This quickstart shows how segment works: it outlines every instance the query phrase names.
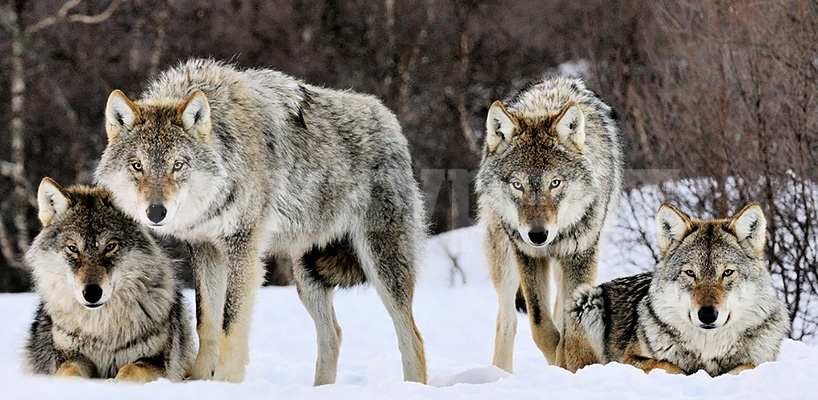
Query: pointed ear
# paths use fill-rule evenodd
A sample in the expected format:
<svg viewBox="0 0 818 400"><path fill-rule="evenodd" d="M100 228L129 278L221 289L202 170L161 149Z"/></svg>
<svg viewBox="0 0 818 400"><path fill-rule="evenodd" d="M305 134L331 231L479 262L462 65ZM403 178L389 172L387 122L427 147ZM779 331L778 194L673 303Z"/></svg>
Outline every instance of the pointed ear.
<svg viewBox="0 0 818 400"><path fill-rule="evenodd" d="M488 150L490 154L497 152L506 146L514 134L519 128L516 118L510 114L500 101L495 101L489 109L486 124L486 142Z"/></svg>
<svg viewBox="0 0 818 400"><path fill-rule="evenodd" d="M728 229L732 230L738 239L739 244L746 245L759 257L763 257L766 235L766 219L760 206L754 202L746 206L732 217L728 224Z"/></svg>
<svg viewBox="0 0 818 400"><path fill-rule="evenodd" d="M42 178L38 191L38 208L39 206L38 216L43 226L47 228L54 216L63 212L68 208L69 202L64 190L62 187L49 177Z"/></svg>
<svg viewBox="0 0 818 400"><path fill-rule="evenodd" d="M120 90L114 90L109 96L106 107L106 129L109 143L115 142L124 130L131 129L134 122L140 113L140 109L138 105L133 102Z"/></svg>
<svg viewBox="0 0 818 400"><path fill-rule="evenodd" d="M177 108L177 114L185 130L188 131L192 129L196 130L200 138L204 141L208 141L210 136L211 130L210 108L209 103L204 93L200 90L196 90L190 95L188 99Z"/></svg>
<svg viewBox="0 0 818 400"><path fill-rule="evenodd" d="M665 203L660 208L657 214L656 219L657 240L660 250L660 255L663 257L672 245L683 240L692 230L692 223L689 217L671 204Z"/></svg>
<svg viewBox="0 0 818 400"><path fill-rule="evenodd" d="M562 143L570 143L574 145L577 150L581 152L584 148L585 136L585 122L584 115L577 103L571 101L560 113L556 118L556 132L558 140Z"/></svg>

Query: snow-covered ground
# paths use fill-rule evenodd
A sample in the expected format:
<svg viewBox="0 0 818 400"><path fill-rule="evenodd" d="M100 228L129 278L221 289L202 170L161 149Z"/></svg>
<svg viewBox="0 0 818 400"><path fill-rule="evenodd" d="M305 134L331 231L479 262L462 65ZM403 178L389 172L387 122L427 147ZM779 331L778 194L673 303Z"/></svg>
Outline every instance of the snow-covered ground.
<svg viewBox="0 0 818 400"><path fill-rule="evenodd" d="M548 365L533 343L526 318L520 318L514 355L515 375L509 375L491 366L497 302L479 246L480 236L476 228L468 228L430 238L414 303L416 322L425 340L430 382L429 386L402 382L400 359L392 324L373 289L365 287L339 292L336 298L337 314L344 333L337 384L313 389L312 384L316 347L313 323L301 304L294 288L263 288L259 293L251 339L251 359L245 383L194 382L174 383L164 380L141 386L134 386L96 381L78 381L26 376L20 373L19 350L36 305L36 296L32 294L0 294L0 399L178 399L498 399L544 398L559 399L684 399L688 398L781 399L815 399L815 378L818 374L818 349L799 342L785 340L779 360L735 376L710 377L703 372L690 376L675 376L656 371L648 375L632 367L616 364L588 367L575 374ZM630 272L618 264L618 250L608 243L603 249L599 280L605 280ZM445 249L456 258L463 274L451 274L451 261Z"/></svg>

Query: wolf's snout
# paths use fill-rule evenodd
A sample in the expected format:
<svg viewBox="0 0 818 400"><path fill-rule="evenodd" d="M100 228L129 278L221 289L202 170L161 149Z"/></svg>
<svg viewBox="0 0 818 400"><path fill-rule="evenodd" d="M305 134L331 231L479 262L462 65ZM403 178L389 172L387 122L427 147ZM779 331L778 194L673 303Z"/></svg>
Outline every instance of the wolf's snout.
<svg viewBox="0 0 818 400"><path fill-rule="evenodd" d="M102 288L96 284L88 284L84 289L82 293L84 298L88 303L93 304L97 303L102 298L103 292Z"/></svg>
<svg viewBox="0 0 818 400"><path fill-rule="evenodd" d="M697 314L700 321L705 324L708 325L715 323L718 318L718 312L715 307L711 306L705 306L700 308Z"/></svg>
<svg viewBox="0 0 818 400"><path fill-rule="evenodd" d="M534 227L529 231L528 236L532 243L539 246L545 244L547 240L548 236L548 232L545 228L541 227Z"/></svg>
<svg viewBox="0 0 818 400"><path fill-rule="evenodd" d="M159 204L151 204L147 210L147 216L150 221L157 224L164 220L167 214L167 209L163 205Z"/></svg>

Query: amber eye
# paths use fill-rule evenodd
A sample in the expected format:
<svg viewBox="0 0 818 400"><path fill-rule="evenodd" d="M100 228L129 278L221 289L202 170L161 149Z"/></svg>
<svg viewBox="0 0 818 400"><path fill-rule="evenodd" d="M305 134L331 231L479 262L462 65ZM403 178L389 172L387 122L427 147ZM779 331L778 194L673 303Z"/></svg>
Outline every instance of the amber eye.
<svg viewBox="0 0 818 400"><path fill-rule="evenodd" d="M111 243L107 244L103 251L105 254L110 253L117 249L118 243L116 242L109 242Z"/></svg>
<svg viewBox="0 0 818 400"><path fill-rule="evenodd" d="M67 247L68 251L72 253L77 254L79 253L79 251L77 247L73 245L68 245Z"/></svg>
<svg viewBox="0 0 818 400"><path fill-rule="evenodd" d="M141 163L137 161L138 162L135 162L131 163L131 167L134 171L138 172L142 172L142 170L143 168Z"/></svg>
<svg viewBox="0 0 818 400"><path fill-rule="evenodd" d="M177 172L181 170L185 165L186 164L182 161L175 161L173 165L172 171L175 172Z"/></svg>
<svg viewBox="0 0 818 400"><path fill-rule="evenodd" d="M682 272L686 273L684 274L690 277L695 278L695 274L693 270L689 269L687 269Z"/></svg>
<svg viewBox="0 0 818 400"><path fill-rule="evenodd" d="M560 186L561 184L561 180L557 179L553 179L555 180L552 180L549 187L550 189L554 189Z"/></svg>
<svg viewBox="0 0 818 400"><path fill-rule="evenodd" d="M728 277L732 275L735 271L736 270L729 269L725 269L723 273L723 277Z"/></svg>
<svg viewBox="0 0 818 400"><path fill-rule="evenodd" d="M516 181L512 181L511 184L514 189L519 191L523 191L524 189L523 185L521 182L514 180Z"/></svg>

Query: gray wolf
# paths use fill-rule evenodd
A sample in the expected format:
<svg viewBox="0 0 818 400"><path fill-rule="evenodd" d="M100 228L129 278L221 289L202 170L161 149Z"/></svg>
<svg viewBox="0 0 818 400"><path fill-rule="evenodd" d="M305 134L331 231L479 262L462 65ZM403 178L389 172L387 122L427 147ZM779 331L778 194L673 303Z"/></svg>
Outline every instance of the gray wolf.
<svg viewBox="0 0 818 400"><path fill-rule="evenodd" d="M519 288L527 310L535 342L549 363L574 370L592 356L584 341L562 328L564 303L579 285L592 283L596 280L600 239L608 219L618 202L622 177L622 154L615 112L578 79L554 76L533 83L505 102L496 101L489 109L486 125L487 130L482 162L476 180L479 220L485 232L484 247L492 280L499 298L493 365L512 372L512 353L517 323L515 300ZM551 273L555 280L557 291L553 319L551 315Z"/></svg>
<svg viewBox="0 0 818 400"><path fill-rule="evenodd" d="M653 369L662 369L671 373L691 374L703 369L712 376L728 373L735 374L776 359L782 339L786 336L790 325L786 308L776 295L764 258L766 220L759 204L749 204L731 218L704 221L691 219L672 205L666 204L659 209L656 221L661 258L654 272L619 278L596 287L585 286L578 289L573 302L567 305L570 323L585 331L600 363L615 361L633 365L647 372Z"/></svg>
<svg viewBox="0 0 818 400"><path fill-rule="evenodd" d="M191 377L241 382L249 359L248 338L254 298L264 276L261 257L279 257L293 262L298 295L315 322L318 344L315 385L335 382L341 336L333 305L334 289L369 282L375 287L395 325L406 380L425 382L426 372L423 342L413 319L412 306L417 261L426 235L421 195L413 176L408 145L395 116L374 97L347 91L337 91L309 85L276 71L264 69L240 69L220 62L193 59L161 74L135 102L116 90L110 95L106 111L108 143L95 174L96 182L112 190L119 206L159 234L172 235L189 243L195 283L199 350Z"/></svg>
<svg viewBox="0 0 818 400"><path fill-rule="evenodd" d="M184 378L192 364L195 355L190 317L174 275L171 261L160 249L144 227L115 207L112 195L106 189L75 186L64 188L49 178L43 178L38 191L39 217L43 227L24 257L30 268L41 300L23 352L24 369L29 373L92 378L113 378L120 381L147 382L162 378L178 382Z"/></svg>

